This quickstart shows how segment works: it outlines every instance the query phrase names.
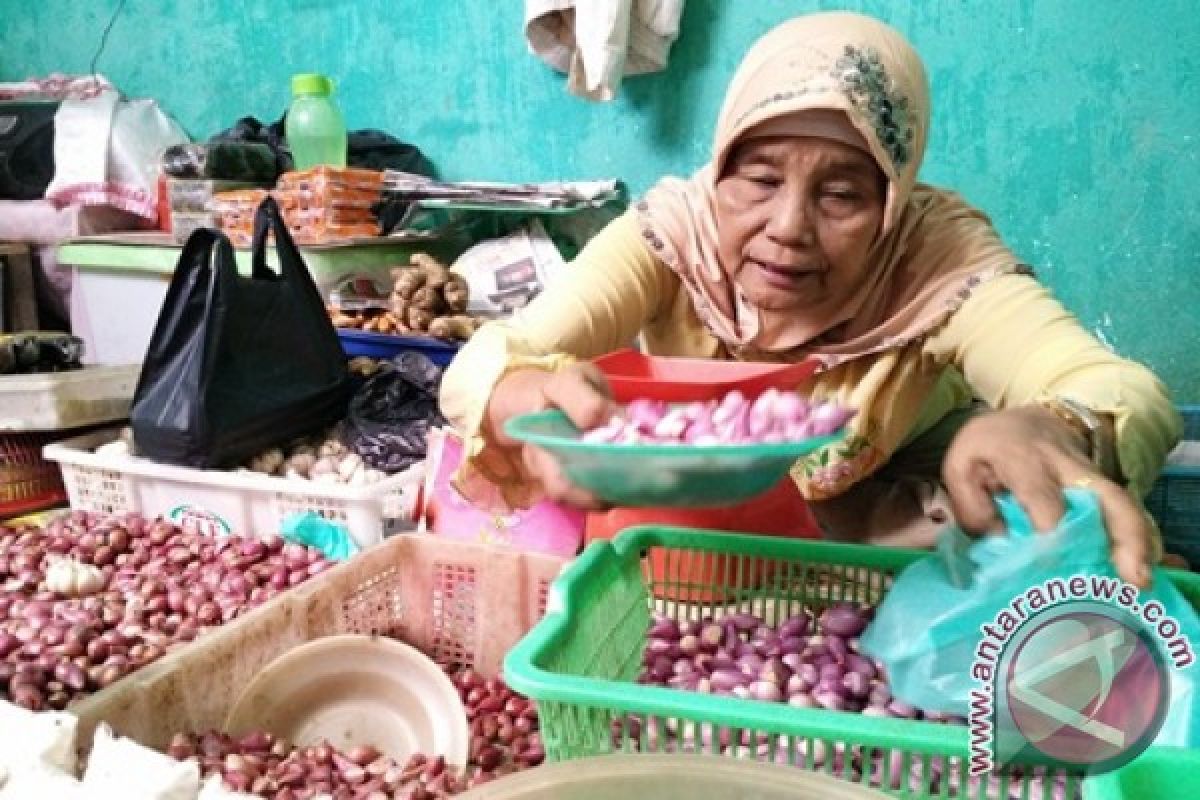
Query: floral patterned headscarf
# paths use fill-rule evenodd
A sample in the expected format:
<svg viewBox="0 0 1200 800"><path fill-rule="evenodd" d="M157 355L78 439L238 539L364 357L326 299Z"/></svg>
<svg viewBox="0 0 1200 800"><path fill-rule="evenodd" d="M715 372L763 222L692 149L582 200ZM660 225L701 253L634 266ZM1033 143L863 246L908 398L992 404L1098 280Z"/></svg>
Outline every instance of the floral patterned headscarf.
<svg viewBox="0 0 1200 800"><path fill-rule="evenodd" d="M982 279L1019 269L1019 262L1001 242L986 217L954 195L915 183L925 149L930 107L928 83L920 57L897 31L870 17L846 12L827 12L797 17L774 28L752 46L732 79L717 124L712 160L690 179L667 178L652 188L636 206L645 238L659 257L679 275L705 325L735 356L749 360L785 360L816 355L828 367L865 355L903 346L938 326ZM777 132L790 126L801 131L829 129L831 138L856 141L874 158L887 179L884 222L870 255L874 269L843 305L806 314L773 314L757 308L739 290L719 261L714 188L736 143L767 129ZM831 114L841 122L830 125Z"/></svg>

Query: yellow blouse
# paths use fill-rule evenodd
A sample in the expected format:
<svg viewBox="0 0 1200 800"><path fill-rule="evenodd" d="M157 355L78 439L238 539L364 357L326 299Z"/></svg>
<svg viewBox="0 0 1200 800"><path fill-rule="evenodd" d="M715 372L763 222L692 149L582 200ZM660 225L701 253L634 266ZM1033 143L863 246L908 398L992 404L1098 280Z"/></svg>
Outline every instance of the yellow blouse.
<svg viewBox="0 0 1200 800"><path fill-rule="evenodd" d="M1014 407L1067 396L1096 411L1114 416L1119 464L1130 491L1140 498L1149 490L1169 451L1182 435L1182 420L1170 402L1165 386L1145 367L1109 352L1036 280L1025 274L1004 274L980 283L940 328L907 345L839 365L814 377L804 390L815 397L834 399L858 411L843 442L798 462L792 473L803 495L812 501L836 496L886 462L903 445L933 427L947 412L968 406L975 396L994 408ZM443 376L441 408L467 441L468 460L459 483L482 477L499 488L508 504L524 507L536 498L520 464L490 443L491 433L484 429L486 404L497 381L511 369L531 367L551 370L639 342L649 354L690 357L722 357L723 347L699 321L677 276L646 246L633 213L626 213L596 236L561 277L511 319L485 324L462 349Z"/></svg>

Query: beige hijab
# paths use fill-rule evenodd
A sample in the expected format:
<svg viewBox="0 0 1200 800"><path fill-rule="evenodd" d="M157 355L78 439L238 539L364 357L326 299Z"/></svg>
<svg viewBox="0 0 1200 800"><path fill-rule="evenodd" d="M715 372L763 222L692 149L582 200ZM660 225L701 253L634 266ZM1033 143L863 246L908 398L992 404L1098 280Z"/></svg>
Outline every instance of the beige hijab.
<svg viewBox="0 0 1200 800"><path fill-rule="evenodd" d="M925 149L930 105L927 79L919 56L898 32L875 19L852 13L830 12L797 17L768 32L749 51L732 80L718 119L712 161L688 180L665 178L636 205L645 237L661 259L679 275L705 325L735 357L747 360L787 360L816 355L828 368L862 356L906 345L942 323L982 279L1020 268L1016 259L1001 242L985 216L952 194L915 183ZM848 302L801 316L768 313L756 308L738 289L718 260L715 185L735 144L745 137L789 133L824 136L862 147L873 156L888 180L883 228L871 252L875 267Z"/></svg>

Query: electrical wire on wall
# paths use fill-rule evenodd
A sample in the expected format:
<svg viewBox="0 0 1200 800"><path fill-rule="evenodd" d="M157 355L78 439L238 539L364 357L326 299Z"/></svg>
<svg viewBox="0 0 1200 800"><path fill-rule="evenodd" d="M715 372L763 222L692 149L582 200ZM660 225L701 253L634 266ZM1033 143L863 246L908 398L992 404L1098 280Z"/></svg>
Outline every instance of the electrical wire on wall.
<svg viewBox="0 0 1200 800"><path fill-rule="evenodd" d="M93 81L98 83L97 66L99 60L106 46L108 38L127 0L118 0L118 1L104 29L97 48L91 60L88 74L92 77Z"/></svg>

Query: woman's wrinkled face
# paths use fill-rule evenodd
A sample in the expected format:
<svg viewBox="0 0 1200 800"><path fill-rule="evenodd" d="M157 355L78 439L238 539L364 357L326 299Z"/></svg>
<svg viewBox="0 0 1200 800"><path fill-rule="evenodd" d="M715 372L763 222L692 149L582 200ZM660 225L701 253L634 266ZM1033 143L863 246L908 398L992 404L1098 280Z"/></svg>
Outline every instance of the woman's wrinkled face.
<svg viewBox="0 0 1200 800"><path fill-rule="evenodd" d="M839 142L820 138L784 136L744 140L734 149L715 188L720 263L752 303L766 311L796 311L833 305L850 298L868 271L868 255L882 227L887 179L869 154Z"/></svg>

